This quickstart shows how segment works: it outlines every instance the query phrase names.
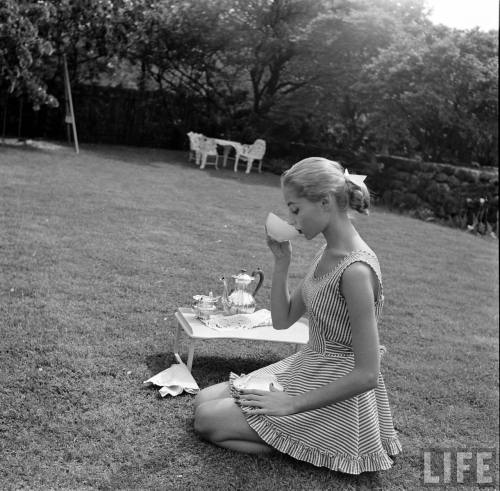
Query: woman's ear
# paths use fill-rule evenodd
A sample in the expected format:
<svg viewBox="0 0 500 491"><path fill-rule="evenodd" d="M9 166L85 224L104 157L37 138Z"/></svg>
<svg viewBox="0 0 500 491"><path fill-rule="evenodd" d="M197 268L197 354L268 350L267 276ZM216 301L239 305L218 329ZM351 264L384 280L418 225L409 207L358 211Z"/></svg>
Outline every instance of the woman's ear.
<svg viewBox="0 0 500 491"><path fill-rule="evenodd" d="M334 198L331 192L321 199L321 207L326 211L331 211L334 204Z"/></svg>

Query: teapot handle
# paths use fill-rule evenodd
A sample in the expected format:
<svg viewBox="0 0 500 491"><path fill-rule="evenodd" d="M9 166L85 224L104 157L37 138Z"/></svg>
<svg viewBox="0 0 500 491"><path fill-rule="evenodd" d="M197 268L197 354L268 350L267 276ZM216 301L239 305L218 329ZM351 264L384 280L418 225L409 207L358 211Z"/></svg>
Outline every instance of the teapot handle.
<svg viewBox="0 0 500 491"><path fill-rule="evenodd" d="M252 277L255 277L257 274L259 277L259 281L252 295L253 296L255 297L256 294L262 285L262 284L264 280L264 274L263 272L260 268L253 272L252 273Z"/></svg>

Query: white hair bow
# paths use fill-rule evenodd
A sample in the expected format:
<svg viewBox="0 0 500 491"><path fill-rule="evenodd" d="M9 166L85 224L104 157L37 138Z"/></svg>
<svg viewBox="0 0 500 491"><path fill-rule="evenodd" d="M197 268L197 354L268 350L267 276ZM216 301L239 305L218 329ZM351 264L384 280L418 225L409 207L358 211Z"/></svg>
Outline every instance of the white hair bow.
<svg viewBox="0 0 500 491"><path fill-rule="evenodd" d="M344 176L346 180L351 182L356 185L359 186L363 183L367 176L366 175L350 174L346 168L344 171Z"/></svg>

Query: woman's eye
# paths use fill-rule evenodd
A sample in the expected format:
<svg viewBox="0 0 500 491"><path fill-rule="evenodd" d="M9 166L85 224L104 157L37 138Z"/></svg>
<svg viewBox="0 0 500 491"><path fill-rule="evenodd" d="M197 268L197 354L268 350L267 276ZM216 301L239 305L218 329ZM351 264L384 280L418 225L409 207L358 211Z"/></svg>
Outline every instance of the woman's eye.
<svg viewBox="0 0 500 491"><path fill-rule="evenodd" d="M297 215L299 211L298 209L293 209L295 210L291 210L292 214L293 214Z"/></svg>

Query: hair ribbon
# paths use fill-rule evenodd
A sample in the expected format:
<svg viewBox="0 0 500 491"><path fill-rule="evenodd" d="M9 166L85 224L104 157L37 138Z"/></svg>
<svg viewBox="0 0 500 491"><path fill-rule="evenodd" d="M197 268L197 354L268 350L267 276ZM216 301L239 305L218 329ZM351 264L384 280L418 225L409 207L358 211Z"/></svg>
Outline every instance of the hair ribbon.
<svg viewBox="0 0 500 491"><path fill-rule="evenodd" d="M346 168L344 171L344 178L348 181L349 181L358 186L362 186L361 185L364 181L366 179L367 175L350 174Z"/></svg>

